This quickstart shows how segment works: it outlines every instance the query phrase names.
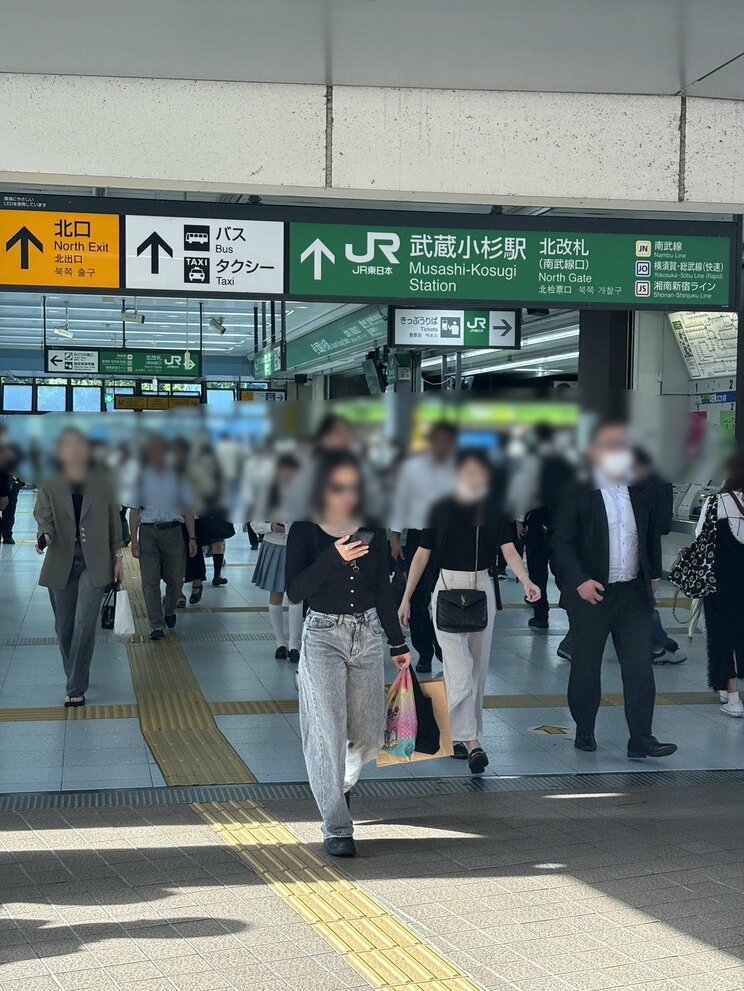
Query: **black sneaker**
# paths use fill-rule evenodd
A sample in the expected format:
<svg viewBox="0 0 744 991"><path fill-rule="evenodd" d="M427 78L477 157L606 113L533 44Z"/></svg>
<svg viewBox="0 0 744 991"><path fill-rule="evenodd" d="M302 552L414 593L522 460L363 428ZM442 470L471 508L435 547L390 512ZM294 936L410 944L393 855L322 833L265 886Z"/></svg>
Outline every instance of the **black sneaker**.
<svg viewBox="0 0 744 991"><path fill-rule="evenodd" d="M356 857L356 849L353 837L331 837L324 840L324 844L326 851L330 856L339 857Z"/></svg>
<svg viewBox="0 0 744 991"><path fill-rule="evenodd" d="M417 673L431 673L432 669L432 665L431 660L427 661L419 660L414 668Z"/></svg>
<svg viewBox="0 0 744 991"><path fill-rule="evenodd" d="M535 630L546 630L549 628L549 624L548 620L536 617L532 617L528 622L528 627Z"/></svg>
<svg viewBox="0 0 744 991"><path fill-rule="evenodd" d="M220 587L225 585L228 583L227 579L221 576L217 576L212 579L212 585L216 587Z"/></svg>
<svg viewBox="0 0 744 991"><path fill-rule="evenodd" d="M16 543L13 537L9 537L4 537L2 541L6 544L13 545Z"/></svg>
<svg viewBox="0 0 744 991"><path fill-rule="evenodd" d="M154 641L158 641L164 639L165 633L163 629L159 627L152 629L149 635L150 639Z"/></svg>
<svg viewBox="0 0 744 991"><path fill-rule="evenodd" d="M165 615L164 620L166 625L169 629L173 629L176 625L177 617L175 613L169 615Z"/></svg>
<svg viewBox="0 0 744 991"><path fill-rule="evenodd" d="M585 752L595 752L597 748L597 744L596 739L593 733L581 733L577 732L575 738L575 748Z"/></svg>
<svg viewBox="0 0 744 991"><path fill-rule="evenodd" d="M299 650L295 649L290 649L288 653L288 658L289 662L295 664L299 663L300 658L300 654Z"/></svg>
<svg viewBox="0 0 744 991"><path fill-rule="evenodd" d="M571 662L572 660L572 656L570 652L560 645L557 649L557 656L562 659Z"/></svg>
<svg viewBox="0 0 744 991"><path fill-rule="evenodd" d="M275 652L275 659L280 660L286 660L288 655L288 650L286 646L278 646Z"/></svg>

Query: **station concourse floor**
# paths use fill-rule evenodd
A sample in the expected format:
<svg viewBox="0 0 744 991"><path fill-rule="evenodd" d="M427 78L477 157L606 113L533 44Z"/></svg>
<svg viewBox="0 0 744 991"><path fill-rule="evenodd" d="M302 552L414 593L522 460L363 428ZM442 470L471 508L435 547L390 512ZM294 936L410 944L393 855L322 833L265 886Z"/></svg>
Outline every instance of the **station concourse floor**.
<svg viewBox="0 0 744 991"><path fill-rule="evenodd" d="M299 735L294 667L276 660L264 594L251 584L253 555L242 533L228 543L225 588L206 586L201 605L179 612L176 632L159 645L149 642L130 561L128 570L139 633L129 646L100 633L86 710L64 711L64 686L47 592L36 585L40 563L33 547L32 494L23 493L14 545L0 547L0 991L210 991L218 989L333 991L337 988L424 989L428 991L593 991L631 987L653 991L744 988L744 805L741 800L744 722L724 717L706 686L703 636L690 645L668 608L661 609L665 626L690 654L683 665L657 667L656 735L680 743L678 754L663 762L628 762L618 663L607 650L596 754L576 752L564 697L568 666L554 652L566 626L563 613L554 609L548 634L530 632L514 581L500 584L507 608L497 616L483 740L492 762L483 779L473 782L462 763L450 759L366 770L353 798L360 857L331 864L319 843L317 812L307 789Z"/></svg>

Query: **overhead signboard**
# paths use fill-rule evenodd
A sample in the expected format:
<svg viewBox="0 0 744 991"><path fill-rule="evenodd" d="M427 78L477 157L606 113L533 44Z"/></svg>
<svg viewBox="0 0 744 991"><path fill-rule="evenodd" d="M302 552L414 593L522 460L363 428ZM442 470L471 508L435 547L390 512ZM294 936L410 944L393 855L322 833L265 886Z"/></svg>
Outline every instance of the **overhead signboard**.
<svg viewBox="0 0 744 991"><path fill-rule="evenodd" d="M128 289L187 291L281 295L284 290L284 226L281 222L173 217L126 216L126 248L125 283Z"/></svg>
<svg viewBox="0 0 744 991"><path fill-rule="evenodd" d="M119 230L120 218L116 215L65 211L0 210L0 285L35 288L114 289L120 287Z"/></svg>
<svg viewBox="0 0 744 991"><path fill-rule="evenodd" d="M269 348L258 354L254 360L254 366L253 373L255 378L260 379L270 379L273 374L281 370L281 345L276 345L275 347Z"/></svg>
<svg viewBox="0 0 744 991"><path fill-rule="evenodd" d="M736 374L737 362L737 346L738 326L736 314L711 312L679 312L669 314L670 322L691 378L702 378Z"/></svg>
<svg viewBox="0 0 744 991"><path fill-rule="evenodd" d="M114 395L114 410L164 410L173 408L199 406L201 402L200 396L140 396Z"/></svg>
<svg viewBox="0 0 744 991"><path fill-rule="evenodd" d="M343 356L354 350L369 349L380 343L384 343L387 335L387 324L384 313L376 306L370 306L358 310L301 336L287 341L287 368L291 369L321 359L330 359Z"/></svg>
<svg viewBox="0 0 744 991"><path fill-rule="evenodd" d="M391 308L389 323L390 333L388 342L392 345L423 348L443 348L451 350L466 348L478 349L483 348L516 349L520 348L520 313L516 311L490 310L468 310L401 308Z"/></svg>
<svg viewBox="0 0 744 991"><path fill-rule="evenodd" d="M586 303L638 307L650 304L663 305L726 306L730 298L730 241L727 237L647 236L642 232L627 234L537 230L507 231L478 229L296 223L291 225L290 258L290 292L297 298L417 300L437 299L581 306Z"/></svg>
<svg viewBox="0 0 744 991"><path fill-rule="evenodd" d="M45 367L47 372L63 375L92 374L196 379L201 377L201 353L197 351L126 349L90 349L50 347L46 349Z"/></svg>
<svg viewBox="0 0 744 991"><path fill-rule="evenodd" d="M297 299L423 306L456 306L466 309L513 308L527 306L688 310L736 310L740 277L741 224L725 222L539 216L451 214L290 207L248 204L176 202L0 193L0 287L94 292L112 288L128 294L267 299Z"/></svg>

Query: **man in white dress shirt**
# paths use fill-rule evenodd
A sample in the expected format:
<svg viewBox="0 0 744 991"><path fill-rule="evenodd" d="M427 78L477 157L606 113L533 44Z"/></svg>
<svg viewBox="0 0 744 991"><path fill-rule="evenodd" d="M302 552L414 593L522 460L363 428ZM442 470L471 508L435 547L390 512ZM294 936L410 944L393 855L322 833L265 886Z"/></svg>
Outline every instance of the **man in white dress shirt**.
<svg viewBox="0 0 744 991"><path fill-rule="evenodd" d="M601 700L601 662L607 639L612 636L622 673L626 717L629 729L628 758L664 757L676 752L676 745L660 743L652 734L655 687L651 656L650 623L654 595L661 572L661 540L652 505L642 489L630 483L633 455L624 425L614 422L600 424L594 431L589 452L590 478L570 491L561 499L552 531L552 559L561 594L561 605L569 612L573 652L567 699L576 725L575 747L583 751L596 751L595 723Z"/></svg>
<svg viewBox="0 0 744 991"><path fill-rule="evenodd" d="M435 503L453 492L455 485L455 466L454 459L457 437L456 429L450 423L444 421L433 424L429 436L429 450L425 453L409 457L401 467L394 493L390 523L391 537L391 551L394 559L410 563L419 545L420 533L427 525L430 510ZM438 570L433 555L411 601L410 631L412 643L419 656L416 672L430 673L434 654L441 656L429 610L431 596L437 576ZM401 537L406 532L406 543L403 549Z"/></svg>

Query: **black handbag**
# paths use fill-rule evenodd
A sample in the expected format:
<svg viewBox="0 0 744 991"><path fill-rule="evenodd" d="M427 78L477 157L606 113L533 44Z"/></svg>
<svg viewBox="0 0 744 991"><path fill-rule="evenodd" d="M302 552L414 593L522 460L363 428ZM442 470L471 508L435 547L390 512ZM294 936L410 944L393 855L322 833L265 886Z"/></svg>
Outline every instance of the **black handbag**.
<svg viewBox="0 0 744 991"><path fill-rule="evenodd" d="M113 630L115 621L116 595L120 587L119 582L113 582L105 587L105 593L101 611L101 628L105 630Z"/></svg>
<svg viewBox="0 0 744 991"><path fill-rule="evenodd" d="M427 754L437 754L440 748L440 730L435 718L432 699L424 694L412 667L410 671L417 716L417 730L415 746L415 752Z"/></svg>
<svg viewBox="0 0 744 991"><path fill-rule="evenodd" d="M716 592L715 560L716 554L717 518L718 497L711 497L708 502L705 513L705 517L701 531L690 546L681 550L669 573L669 580L683 594L692 599L701 598ZM735 493L730 493L740 513L744 517L744 509Z"/></svg>
<svg viewBox="0 0 744 991"><path fill-rule="evenodd" d="M443 588L438 592L436 603L436 626L439 631L450 633L470 633L484 630L488 622L487 592L475 588L478 560L480 526L476 526L476 539L475 570L473 574L473 589L448 589L442 575Z"/></svg>

